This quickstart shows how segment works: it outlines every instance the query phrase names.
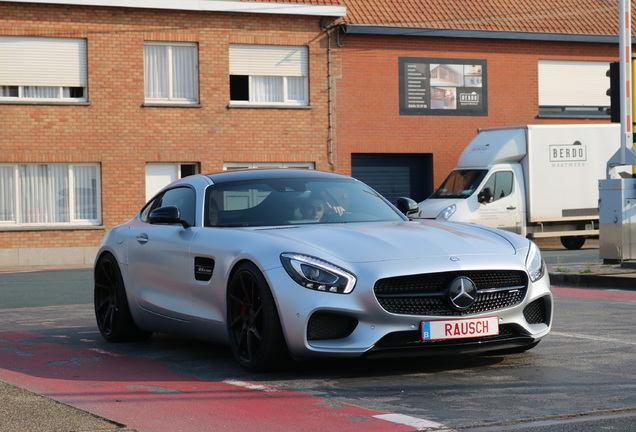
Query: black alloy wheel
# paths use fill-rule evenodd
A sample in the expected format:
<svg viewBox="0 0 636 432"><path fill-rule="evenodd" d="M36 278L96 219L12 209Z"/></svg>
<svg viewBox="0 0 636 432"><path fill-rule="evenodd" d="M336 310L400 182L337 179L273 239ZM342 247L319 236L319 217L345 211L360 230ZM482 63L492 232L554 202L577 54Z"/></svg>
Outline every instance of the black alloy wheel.
<svg viewBox="0 0 636 432"><path fill-rule="evenodd" d="M273 369L281 366L287 352L275 303L266 281L256 266L251 263L243 263L236 270L230 282L227 299L227 323L231 349L237 361L248 371L255 372Z"/></svg>
<svg viewBox="0 0 636 432"><path fill-rule="evenodd" d="M131 315L122 278L117 261L112 254L107 253L101 258L96 266L94 274L94 305L97 324L100 332L105 339L110 342L118 342L144 339L150 336L150 332L142 331L137 327Z"/></svg>

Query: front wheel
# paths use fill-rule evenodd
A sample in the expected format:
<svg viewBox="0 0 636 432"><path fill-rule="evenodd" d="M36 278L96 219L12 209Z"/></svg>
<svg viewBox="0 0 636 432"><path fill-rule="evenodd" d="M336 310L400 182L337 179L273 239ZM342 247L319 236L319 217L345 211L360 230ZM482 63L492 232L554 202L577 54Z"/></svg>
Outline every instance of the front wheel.
<svg viewBox="0 0 636 432"><path fill-rule="evenodd" d="M584 244L587 239L583 236L564 236L560 238L562 244L566 249L573 250L577 250L581 248Z"/></svg>
<svg viewBox="0 0 636 432"><path fill-rule="evenodd" d="M264 277L255 265L251 263L243 263L236 270L230 282L227 295L227 323L230 345L235 358L240 363L242 367L251 372L256 372L275 368L281 365L281 361L285 359L287 351L276 306L268 285Z"/></svg>
<svg viewBox="0 0 636 432"><path fill-rule="evenodd" d="M131 315L121 274L117 261L112 254L106 253L99 261L96 266L94 276L94 305L97 324L102 337L110 342L118 342L144 339L149 337L151 333L140 330L135 323Z"/></svg>

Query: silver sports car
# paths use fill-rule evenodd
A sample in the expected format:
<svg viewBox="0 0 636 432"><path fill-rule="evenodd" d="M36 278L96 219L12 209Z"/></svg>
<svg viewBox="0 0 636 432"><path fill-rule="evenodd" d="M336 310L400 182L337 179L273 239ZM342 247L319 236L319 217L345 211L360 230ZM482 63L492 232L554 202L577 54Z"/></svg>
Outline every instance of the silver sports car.
<svg viewBox="0 0 636 432"><path fill-rule="evenodd" d="M409 220L407 215L418 210L414 201L402 197L398 203L399 210L368 186L352 178L324 172L285 169L233 171L187 177L168 186L149 201L133 219L107 232L95 261L94 280L95 313L100 332L107 341L139 339L160 331L229 344L238 362L250 372L274 367L285 357L295 358L483 352L494 350L524 351L533 347L551 330L553 300L544 263L538 249L531 241L511 233L474 225Z"/></svg>

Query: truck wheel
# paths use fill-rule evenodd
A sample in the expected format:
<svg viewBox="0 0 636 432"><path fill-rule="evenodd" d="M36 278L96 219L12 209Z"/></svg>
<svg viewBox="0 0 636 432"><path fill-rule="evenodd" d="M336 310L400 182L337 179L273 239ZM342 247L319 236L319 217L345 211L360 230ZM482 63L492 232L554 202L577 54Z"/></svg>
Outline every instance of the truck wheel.
<svg viewBox="0 0 636 432"><path fill-rule="evenodd" d="M584 236L563 236L565 237L561 237L561 242L563 246L567 249L572 250L577 250L581 248L584 244L586 240Z"/></svg>

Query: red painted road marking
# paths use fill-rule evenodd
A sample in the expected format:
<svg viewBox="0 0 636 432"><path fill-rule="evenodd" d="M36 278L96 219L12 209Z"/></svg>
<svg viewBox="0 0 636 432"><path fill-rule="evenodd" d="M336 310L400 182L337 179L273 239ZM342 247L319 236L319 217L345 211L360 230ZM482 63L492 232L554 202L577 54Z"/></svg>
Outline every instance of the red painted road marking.
<svg viewBox="0 0 636 432"><path fill-rule="evenodd" d="M167 369L165 364L101 349L82 349L49 342L42 335L28 332L0 332L0 379L23 388L123 424L140 431L162 432L223 430L228 431L288 431L292 430L315 431L333 430L357 432L390 431L414 431L419 428L375 418L386 414L379 412L286 390L239 381L212 382L176 373ZM426 420L412 419L421 422L426 425ZM441 426L431 422L429 427Z"/></svg>
<svg viewBox="0 0 636 432"><path fill-rule="evenodd" d="M587 299L606 300L636 301L636 292L630 291L594 290L596 289L578 288L551 287L553 294L559 297L570 297Z"/></svg>

